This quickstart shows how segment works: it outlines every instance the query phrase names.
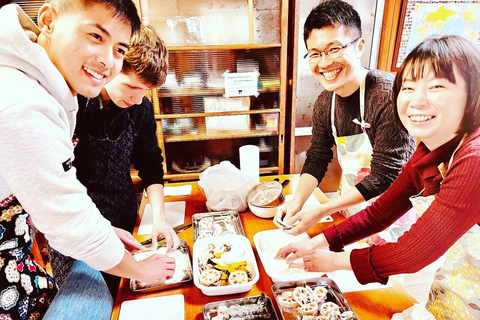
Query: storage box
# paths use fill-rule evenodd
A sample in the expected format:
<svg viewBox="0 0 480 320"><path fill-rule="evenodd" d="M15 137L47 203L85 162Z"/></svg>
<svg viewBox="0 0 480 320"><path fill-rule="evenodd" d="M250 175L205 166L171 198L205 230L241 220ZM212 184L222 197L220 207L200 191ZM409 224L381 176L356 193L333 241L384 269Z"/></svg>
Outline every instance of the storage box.
<svg viewBox="0 0 480 320"><path fill-rule="evenodd" d="M250 107L250 100L248 97L236 98L206 97L204 97L204 107L206 113L215 112L249 111ZM214 130L250 130L250 117L248 114L244 115L240 115L210 116L206 118L206 132Z"/></svg>

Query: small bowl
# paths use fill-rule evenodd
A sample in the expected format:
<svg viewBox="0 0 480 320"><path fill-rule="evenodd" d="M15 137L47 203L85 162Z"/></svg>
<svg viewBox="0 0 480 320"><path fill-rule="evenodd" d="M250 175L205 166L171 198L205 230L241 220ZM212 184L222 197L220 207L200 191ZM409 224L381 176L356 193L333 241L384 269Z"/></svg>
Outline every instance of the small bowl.
<svg viewBox="0 0 480 320"><path fill-rule="evenodd" d="M267 207L257 206L248 202L248 205L251 212L257 216L261 218L272 218L276 215L277 209L282 203L278 206L271 207Z"/></svg>

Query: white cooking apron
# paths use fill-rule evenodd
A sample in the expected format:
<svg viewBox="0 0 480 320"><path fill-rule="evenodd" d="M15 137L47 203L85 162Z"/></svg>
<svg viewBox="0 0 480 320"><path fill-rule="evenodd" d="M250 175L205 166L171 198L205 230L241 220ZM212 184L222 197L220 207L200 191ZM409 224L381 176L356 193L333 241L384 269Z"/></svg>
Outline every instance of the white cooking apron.
<svg viewBox="0 0 480 320"><path fill-rule="evenodd" d="M360 88L360 110L361 122L354 118L353 122L361 126L363 133L346 136L337 137L337 132L334 121L335 115L335 92L333 93L331 105L331 115L332 131L336 144L338 161L342 170L338 192L340 195L353 187L370 173L370 166L373 152L373 148L366 133L366 128L370 128L370 125L364 121L365 102L365 79L363 79ZM368 202L364 202L341 211L347 217L358 212L368 206Z"/></svg>
<svg viewBox="0 0 480 320"><path fill-rule="evenodd" d="M433 281L430 292L429 299L426 306L427 310L433 314L436 319L447 319L480 320L480 228L477 224L461 237L447 252L444 265L435 272ZM421 217L435 199L435 194L425 197L418 195L409 198L417 212L417 217ZM448 168L450 168L455 153L463 142L466 136L464 136L450 158ZM444 175L443 166L440 164L439 169L443 177Z"/></svg>

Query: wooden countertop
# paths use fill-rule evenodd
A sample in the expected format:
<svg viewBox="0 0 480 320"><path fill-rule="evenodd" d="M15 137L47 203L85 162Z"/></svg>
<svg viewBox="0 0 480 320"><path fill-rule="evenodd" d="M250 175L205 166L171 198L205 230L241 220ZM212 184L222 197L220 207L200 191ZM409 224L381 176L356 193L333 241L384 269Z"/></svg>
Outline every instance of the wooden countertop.
<svg viewBox="0 0 480 320"><path fill-rule="evenodd" d="M111 319L118 320L120 308L122 301L178 294L183 294L185 299L185 320L203 320L202 309L205 303L254 296L264 293L270 297L274 303L278 315L280 316L271 288L273 283L266 273L255 249L253 237L259 231L277 228L270 219L262 219L254 215L248 210L239 214L246 234L249 239L254 250L260 274L260 279L249 292L224 296L206 296L196 287L192 281L179 287L169 288L149 293L135 293L129 289L129 280L122 278ZM393 314L404 310L412 306L416 301L408 291L396 277L390 277L392 285L386 288L344 293L345 297L360 320L377 320L390 319ZM207 212L205 204L205 198L200 191L195 181L188 183L177 183L168 185L173 186L192 184L192 193L188 196L166 197L166 201L186 201L185 222L191 222L193 214ZM292 181L285 189L286 194L294 194L299 180L299 175L263 176L260 181L273 180L276 176L282 181L287 178ZM183 232L179 233L179 237L186 241L191 253L193 246L193 230L191 228ZM334 223L323 223L318 225L308 233L312 236ZM141 217L137 218L137 226L134 231L135 237L140 241L145 240L149 236L137 236L136 233ZM340 214L334 214L335 223L344 219ZM138 319L142 319L140 313Z"/></svg>

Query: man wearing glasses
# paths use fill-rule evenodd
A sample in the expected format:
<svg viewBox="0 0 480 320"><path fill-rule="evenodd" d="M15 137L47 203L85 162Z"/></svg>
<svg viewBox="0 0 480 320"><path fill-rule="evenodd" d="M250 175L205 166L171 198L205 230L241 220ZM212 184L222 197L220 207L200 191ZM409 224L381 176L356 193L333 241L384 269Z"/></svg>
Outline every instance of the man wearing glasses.
<svg viewBox="0 0 480 320"><path fill-rule="evenodd" d="M360 59L364 50L365 40L362 36L361 21L357 11L348 3L338 0L326 0L313 9L307 18L304 27L304 39L308 52L305 57L314 76L325 89L318 97L314 107L312 140L302 172L299 186L293 199L278 209L276 219L281 220L288 225L298 224L286 233L299 234L311 228L323 217L341 210L346 216L351 215L366 207L367 201L383 193L395 179L415 148L415 140L398 128L394 122L394 104L392 98L393 75L379 70L368 70L363 67ZM322 180L333 157L332 146L336 146L337 156L342 172L338 195L327 203L307 210L302 210L303 204Z"/></svg>

